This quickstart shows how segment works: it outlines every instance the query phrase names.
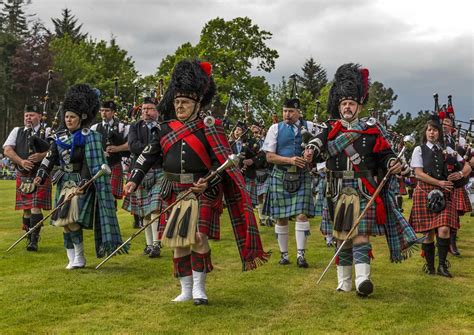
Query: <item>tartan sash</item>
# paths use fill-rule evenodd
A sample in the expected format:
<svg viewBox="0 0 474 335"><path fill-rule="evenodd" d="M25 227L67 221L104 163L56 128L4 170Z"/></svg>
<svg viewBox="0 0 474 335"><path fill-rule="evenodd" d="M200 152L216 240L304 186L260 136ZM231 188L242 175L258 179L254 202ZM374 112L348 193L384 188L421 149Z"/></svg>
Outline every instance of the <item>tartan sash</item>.
<svg viewBox="0 0 474 335"><path fill-rule="evenodd" d="M335 156L339 153L343 152L346 146L352 143L359 138L362 134L373 135L377 136L375 145L373 149L374 152L379 152L390 148L390 145L387 141L384 136L384 131L376 127L372 127L364 130L364 122L360 122L351 129L345 129L342 124L340 120L336 121L338 122L331 123L332 129L328 136L328 151L331 156Z"/></svg>
<svg viewBox="0 0 474 335"><path fill-rule="evenodd" d="M376 209L376 219L377 224L385 224L386 220L386 212L384 204L382 199L379 193L375 199ZM354 171L358 172L362 170L367 170L363 161L360 161L357 165L352 158L353 154L350 153L356 153L356 152L352 144L348 144L345 148L344 153L349 159L352 163ZM371 196L375 193L376 188L376 184L374 180L370 181L364 177L359 177Z"/></svg>
<svg viewBox="0 0 474 335"><path fill-rule="evenodd" d="M184 140L189 147L198 155L208 169L210 169L212 165L210 157L204 145L193 133L199 130L204 128L204 124L200 118L196 120L184 124L177 120L170 121L168 124L173 131L162 137L160 141L164 155L166 155L172 145L176 143L181 140Z"/></svg>

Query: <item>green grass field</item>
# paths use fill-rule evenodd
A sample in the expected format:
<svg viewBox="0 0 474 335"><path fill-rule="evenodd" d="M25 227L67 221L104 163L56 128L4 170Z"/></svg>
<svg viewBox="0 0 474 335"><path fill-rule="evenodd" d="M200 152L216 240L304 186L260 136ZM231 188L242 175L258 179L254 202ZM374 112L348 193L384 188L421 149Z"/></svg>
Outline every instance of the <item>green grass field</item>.
<svg viewBox="0 0 474 335"><path fill-rule="evenodd" d="M319 218L312 220L312 232L307 253L310 269L300 269L296 267L294 238L290 238L291 266L278 266L279 252L272 228L262 227L261 233L265 249L273 249L274 255L266 265L252 272L243 273L227 214L223 215L221 242L211 242L214 270L208 277L207 292L210 302L209 306L193 306L191 302L176 304L170 302L179 292L179 283L172 276L171 250L163 250L161 258L153 259L141 255L144 245L144 235L134 240L129 254L115 257L98 270L93 269L99 263L94 254L92 231L85 231L85 245L88 264L85 269L70 271L63 269L67 262L62 240L62 230L48 225L43 229L39 253L26 252L23 242L7 254L5 250L23 233L20 229L21 213L14 211L14 182L0 180L0 333L122 333L208 333L344 333L359 334L376 333L399 334L474 334L474 218L463 216L458 245L463 257L448 256L452 265L453 279L425 275L421 270L423 261L418 252L409 260L401 264L391 264L388 259L388 250L383 237L372 239L375 259L372 263L375 292L369 299L358 298L355 293L337 293L335 267L330 270L319 286L315 283L334 251L326 247L319 230ZM120 209L119 216L124 240L133 233L131 215ZM412 204L405 200L405 213Z"/></svg>

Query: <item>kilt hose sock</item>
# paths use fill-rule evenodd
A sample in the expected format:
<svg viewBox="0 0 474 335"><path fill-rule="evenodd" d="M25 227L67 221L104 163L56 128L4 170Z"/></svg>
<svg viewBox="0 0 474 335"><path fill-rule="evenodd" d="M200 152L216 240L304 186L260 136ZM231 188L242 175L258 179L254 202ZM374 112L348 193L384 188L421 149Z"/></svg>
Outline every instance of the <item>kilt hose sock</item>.
<svg viewBox="0 0 474 335"><path fill-rule="evenodd" d="M436 243L433 242L429 243L423 243L422 246L423 255L425 259L426 263L423 268L426 273L431 274L435 274L435 244Z"/></svg>
<svg viewBox="0 0 474 335"><path fill-rule="evenodd" d="M355 266L355 281L357 293L362 296L367 296L373 292L373 285L370 279L370 260L372 256L370 243L361 243L363 244L353 245L353 255Z"/></svg>
<svg viewBox="0 0 474 335"><path fill-rule="evenodd" d="M297 257L305 257L305 253L307 241L307 239L310 234L310 226L309 221L297 221L295 225L295 233L297 249Z"/></svg>
<svg viewBox="0 0 474 335"><path fill-rule="evenodd" d="M288 260L288 243L289 227L288 225L284 226L276 224L275 227L275 232L281 254L281 257L287 260Z"/></svg>

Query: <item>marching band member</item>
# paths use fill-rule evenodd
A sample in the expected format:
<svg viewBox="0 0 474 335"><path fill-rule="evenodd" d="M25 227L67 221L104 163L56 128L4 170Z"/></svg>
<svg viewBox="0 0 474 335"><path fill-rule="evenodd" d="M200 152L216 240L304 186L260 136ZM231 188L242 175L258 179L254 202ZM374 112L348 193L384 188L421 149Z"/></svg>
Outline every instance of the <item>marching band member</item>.
<svg viewBox="0 0 474 335"><path fill-rule="evenodd" d="M101 103L100 111L102 122L92 125L90 129L96 131L102 135L102 143L104 152L107 159L107 163L110 167L112 172L110 180L111 181L112 193L115 199L122 199L123 195L123 177L122 154L130 149L128 149L127 139L129 130L129 126L121 122L115 117L116 109L116 105L114 101L108 100Z"/></svg>
<svg viewBox="0 0 474 335"><path fill-rule="evenodd" d="M138 159L130 180L125 186L126 193L133 192L157 160L162 159L164 175L162 186L162 199L170 204L179 199L167 221L162 240L164 244L174 248L174 275L180 280L181 292L173 301L180 302L193 299L195 305L207 305L208 301L205 289L206 276L213 268L208 239L220 239L220 215L222 211L222 198L224 194L244 270L253 269L265 261L268 256L263 250L250 199L242 175L238 169L230 168L207 183L203 177L226 161L232 153L221 122L210 117L200 118L200 111L208 105L215 93L215 85L211 73L211 65L205 62L184 60L175 65L170 83L158 108L165 120L159 127L152 141L143 151ZM180 198L180 194L189 190L193 191L185 198Z"/></svg>
<svg viewBox="0 0 474 335"><path fill-rule="evenodd" d="M400 263L407 255L403 253L416 239L416 235L398 210L394 196L390 191L393 178L386 185L361 220L356 230L349 236L355 220L364 209L378 186L379 178L389 171L395 175L402 170L402 165L395 160L396 156L392 150L382 127L372 118L365 120L359 119L359 115L368 98L368 70L351 63L339 66L329 95L328 110L332 118L310 144L315 151L315 159L326 154L327 184L326 193L328 210L323 218L333 227L326 232L331 231L339 247L343 240L348 239L347 247L341 250L336 259L338 284L337 291L348 292L352 290L352 266L355 262L355 283L357 294L361 296L369 296L374 288L371 278L371 268L372 248L369 236L386 235L392 261Z"/></svg>
<svg viewBox="0 0 474 335"><path fill-rule="evenodd" d="M308 263L305 256L307 238L310 234L310 227L309 218L315 216L315 208L311 188L311 178L307 164L312 161L312 156L302 148L302 126L312 133L313 122L300 120L300 102L298 98L286 99L283 108L283 121L273 124L269 129L263 147L268 162L274 165L270 178L270 182L265 201L263 213L264 214L276 219L275 230L281 255L279 265L289 265L288 241L289 229L288 222L290 217L296 216L295 233L297 248L297 266L301 268L308 268Z"/></svg>
<svg viewBox="0 0 474 335"><path fill-rule="evenodd" d="M55 138L34 179L36 185L44 184L55 165L60 167L53 178L57 186L55 198L57 204L62 202L68 195L86 182L101 169L101 165L106 163L100 134L87 128L94 119L99 109L99 92L84 84L80 84L70 87L66 94L60 119L65 128L55 134ZM114 251L122 242L109 180L107 176L100 176L79 196L75 196L52 216L52 224L64 228L64 243L69 261L65 269L85 268L86 260L84 256L83 229L94 229L95 249L97 257L103 257ZM125 252L129 247L124 247Z"/></svg>
<svg viewBox="0 0 474 335"><path fill-rule="evenodd" d="M137 215L142 219L145 225L156 217L154 216L162 210L161 186L163 175L162 162L159 158L146 175L142 183L138 186L136 191L130 194L130 199L128 209L132 214ZM131 155L131 169L132 171L138 158L144 149L151 141L153 137L153 132L158 129L159 114L156 108L155 101L149 97L145 97L141 109L141 120L130 126L130 131L128 137L128 144ZM159 257L161 253L161 245L159 235L159 228L163 228L159 224L157 219L145 229L146 245L143 253L151 258Z"/></svg>
<svg viewBox="0 0 474 335"><path fill-rule="evenodd" d="M5 155L16 165L17 172L16 177L16 197L15 210L23 210L23 229L27 231L43 219L42 210L51 210L51 182L50 177L46 179L43 185L33 186L33 179L39 167L41 161L46 155L49 148L49 143L45 140L49 135L49 128L43 129L40 123L42 114L36 106L30 105L26 105L24 111L24 127L15 127L9 135L3 146ZM29 251L37 251L40 232L40 226L28 236L28 243L26 249Z"/></svg>
<svg viewBox="0 0 474 335"><path fill-rule="evenodd" d="M457 231L460 227L459 216L459 211L456 206L456 199L454 195L454 183L469 175L471 170L469 166L449 145L443 153L444 144L443 137L443 130L437 115L432 119L428 121L423 131L422 144L414 149L411 160L411 166L415 171L418 182L413 194L413 206L409 221L416 232L424 233L426 237L422 246L423 254L426 261L424 268L425 272L431 275L437 274L446 277L453 277L448 269L447 256L450 243L450 232L453 230ZM456 161L462 164L462 170L448 173L446 157L454 155ZM437 271L435 271L435 245L434 240L436 234L439 260Z"/></svg>

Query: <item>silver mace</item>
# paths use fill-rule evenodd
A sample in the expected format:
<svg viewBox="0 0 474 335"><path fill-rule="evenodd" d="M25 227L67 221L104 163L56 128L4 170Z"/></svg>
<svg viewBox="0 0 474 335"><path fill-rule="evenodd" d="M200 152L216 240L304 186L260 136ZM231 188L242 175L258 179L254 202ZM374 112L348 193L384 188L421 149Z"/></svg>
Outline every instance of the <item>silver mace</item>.
<svg viewBox="0 0 474 335"><path fill-rule="evenodd" d="M371 198L368 202L364 209L357 218L351 229L347 234L347 237L343 241L337 250L327 266L316 283L319 284L325 275L328 271L333 262L349 239L349 237L358 226L361 220L365 215L368 210L373 203L380 192L388 180L390 175L393 171L391 167L387 172L375 191ZM396 162L399 162L407 148L413 148L416 142L413 132L412 134L404 136L403 140L404 146L397 156L396 158Z"/></svg>
<svg viewBox="0 0 474 335"><path fill-rule="evenodd" d="M73 193L72 193L65 199L60 203L45 217L40 221L32 228L31 228L6 250L7 252L14 248L17 244L32 233L36 229L42 226L44 221L45 221L64 205L65 203L69 201L75 196L81 193L94 181L98 178L104 175L110 175L111 171L110 167L106 164L102 164L99 171L89 180L85 184L80 187Z"/></svg>
<svg viewBox="0 0 474 335"><path fill-rule="evenodd" d="M189 195L193 191L190 189L184 193L172 203L169 205L162 211L152 220L150 221L133 234L99 264L97 265L95 269L98 269L126 245L130 242L144 230L154 222L160 218L163 214L167 212L178 203L182 199ZM237 167L239 164L239 159L238 155L232 154L227 159L221 166L204 178L203 183L210 181L213 178L219 173L220 173L232 166Z"/></svg>

